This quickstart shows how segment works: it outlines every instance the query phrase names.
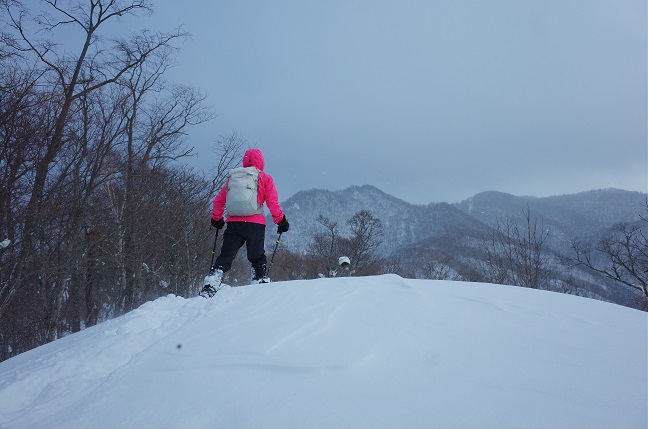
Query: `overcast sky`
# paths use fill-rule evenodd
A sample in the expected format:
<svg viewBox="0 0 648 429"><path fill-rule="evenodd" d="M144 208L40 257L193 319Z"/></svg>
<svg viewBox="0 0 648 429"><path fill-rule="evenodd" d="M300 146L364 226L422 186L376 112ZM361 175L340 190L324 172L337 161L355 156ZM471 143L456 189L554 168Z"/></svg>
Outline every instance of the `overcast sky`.
<svg viewBox="0 0 648 429"><path fill-rule="evenodd" d="M199 154L189 162L207 171L215 165L213 141L234 131L265 153L266 171L274 177L282 201L301 190L316 188L335 190L368 183L411 203L458 202L481 191L496 190L519 195L547 196L611 187L647 192L648 139L647 134L647 9L645 0L396 0L390 1L368 0L230 0L155 1L155 14L145 20L162 31L182 24L193 36L183 44L177 67L169 74L173 80L192 84L207 92L218 118L192 130L189 140Z"/></svg>

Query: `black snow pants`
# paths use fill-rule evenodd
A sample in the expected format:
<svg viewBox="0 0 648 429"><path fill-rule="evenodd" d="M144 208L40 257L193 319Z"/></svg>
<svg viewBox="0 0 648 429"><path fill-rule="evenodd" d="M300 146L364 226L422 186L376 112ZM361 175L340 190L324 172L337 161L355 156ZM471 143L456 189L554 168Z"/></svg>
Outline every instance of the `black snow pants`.
<svg viewBox="0 0 648 429"><path fill-rule="evenodd" d="M215 267L220 267L225 272L229 271L234 260L240 248L246 243L247 258L255 270L260 270L266 265L267 261L264 245L265 235L265 225L249 222L228 222L223 237L223 242L220 254L215 261Z"/></svg>

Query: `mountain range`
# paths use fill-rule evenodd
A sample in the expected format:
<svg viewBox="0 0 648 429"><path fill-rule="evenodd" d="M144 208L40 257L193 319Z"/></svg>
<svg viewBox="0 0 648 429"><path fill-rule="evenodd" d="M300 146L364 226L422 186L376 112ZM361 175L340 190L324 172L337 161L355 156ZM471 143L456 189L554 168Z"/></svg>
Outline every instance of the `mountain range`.
<svg viewBox="0 0 648 429"><path fill-rule="evenodd" d="M388 194L373 186L363 185L334 191L318 189L300 191L281 204L291 223L291 231L282 237L282 245L292 252L307 253L314 235L325 231L317 219L321 215L337 223L341 235L350 235L347 221L360 210L367 210L381 221L383 234L378 256L400 267L408 277L425 277L421 268L431 261L445 263L457 279L480 281L479 273L483 258L481 248L485 238L490 236L497 226L510 219L516 222L524 222L524 214L527 210L532 220L538 223L546 233L545 251L550 257L556 279L564 283L568 277L577 280L577 294L632 306L638 297L628 287L621 287L590 271L579 269L568 273L556 262L562 257L574 256L570 245L574 239L594 245L603 237L610 233L612 226L622 222L638 222L644 210L648 194L611 188L549 197L516 196L505 193L492 191L480 193L458 203L431 203L427 205L412 204ZM268 227L268 240L274 241L276 232Z"/></svg>

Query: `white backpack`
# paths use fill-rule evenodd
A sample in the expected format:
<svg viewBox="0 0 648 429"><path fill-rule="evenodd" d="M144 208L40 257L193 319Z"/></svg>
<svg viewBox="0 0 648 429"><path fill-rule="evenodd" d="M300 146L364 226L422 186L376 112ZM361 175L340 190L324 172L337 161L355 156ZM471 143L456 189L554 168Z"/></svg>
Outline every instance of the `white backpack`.
<svg viewBox="0 0 648 429"><path fill-rule="evenodd" d="M248 216L256 214L264 214L263 205L259 205L257 201L259 171L256 167L242 167L230 169L226 201L226 208L228 215L239 216Z"/></svg>

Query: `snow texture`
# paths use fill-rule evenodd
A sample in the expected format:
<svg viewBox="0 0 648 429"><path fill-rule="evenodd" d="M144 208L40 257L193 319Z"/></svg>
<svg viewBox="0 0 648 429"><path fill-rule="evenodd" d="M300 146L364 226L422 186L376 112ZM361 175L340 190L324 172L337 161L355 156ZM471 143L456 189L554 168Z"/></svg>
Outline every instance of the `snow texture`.
<svg viewBox="0 0 648 429"><path fill-rule="evenodd" d="M647 428L648 314L604 302L554 293L487 284L405 279L392 275L374 277L305 280L232 288L224 286L214 298L185 298L171 295L155 300L126 315L66 337L0 363L0 426L10 428L398 428Z"/></svg>

